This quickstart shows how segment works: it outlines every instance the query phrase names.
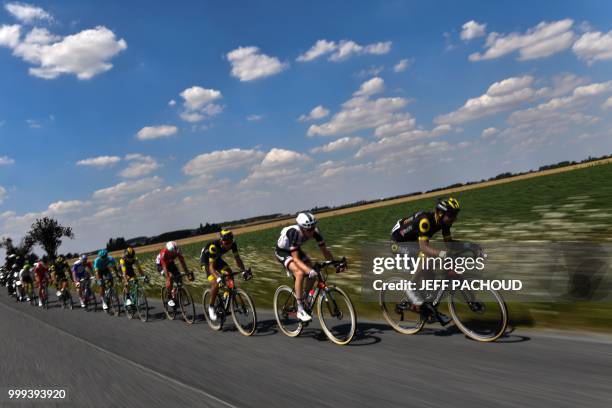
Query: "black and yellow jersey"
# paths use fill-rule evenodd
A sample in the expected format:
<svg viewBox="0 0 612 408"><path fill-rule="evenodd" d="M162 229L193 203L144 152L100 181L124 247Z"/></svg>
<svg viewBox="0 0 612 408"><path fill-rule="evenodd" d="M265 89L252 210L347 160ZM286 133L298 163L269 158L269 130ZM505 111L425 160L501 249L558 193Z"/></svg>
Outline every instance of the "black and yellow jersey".
<svg viewBox="0 0 612 408"><path fill-rule="evenodd" d="M441 230L444 237L447 238L451 237L450 226L446 225L438 225L435 220L435 216L433 212L420 211L407 218L403 218L397 221L391 232L391 240L397 242L411 242L424 240L428 240L437 232Z"/></svg>
<svg viewBox="0 0 612 408"><path fill-rule="evenodd" d="M121 257L119 261L120 265L121 272L124 273L129 272L127 273L132 273L135 266L140 266L138 259L134 256L133 258Z"/></svg>
<svg viewBox="0 0 612 408"><path fill-rule="evenodd" d="M67 261L63 260L65 261L57 262L57 261L52 264L49 269L52 274L58 279L63 279L67 276L67 272L71 271L70 270L70 267Z"/></svg>
<svg viewBox="0 0 612 408"><path fill-rule="evenodd" d="M208 242L204 247L201 252L200 260L202 265L207 265L222 257L226 253L231 250L234 254L238 253L237 245L235 241L233 242L231 247L226 249L222 245L220 239L214 241Z"/></svg>

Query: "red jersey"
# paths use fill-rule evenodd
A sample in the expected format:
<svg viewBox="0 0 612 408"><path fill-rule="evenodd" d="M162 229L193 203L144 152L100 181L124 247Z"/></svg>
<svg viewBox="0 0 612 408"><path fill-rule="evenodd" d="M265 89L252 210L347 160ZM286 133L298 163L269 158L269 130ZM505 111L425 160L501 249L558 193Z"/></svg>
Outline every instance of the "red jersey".
<svg viewBox="0 0 612 408"><path fill-rule="evenodd" d="M167 268L169 264L173 263L176 258L178 258L184 264L184 259L179 249L176 253L169 252L167 248L163 248L157 257L156 262L157 264Z"/></svg>
<svg viewBox="0 0 612 408"><path fill-rule="evenodd" d="M42 262L38 262L36 264L35 263L34 272L36 276L41 278L41 279L48 275L48 269Z"/></svg>

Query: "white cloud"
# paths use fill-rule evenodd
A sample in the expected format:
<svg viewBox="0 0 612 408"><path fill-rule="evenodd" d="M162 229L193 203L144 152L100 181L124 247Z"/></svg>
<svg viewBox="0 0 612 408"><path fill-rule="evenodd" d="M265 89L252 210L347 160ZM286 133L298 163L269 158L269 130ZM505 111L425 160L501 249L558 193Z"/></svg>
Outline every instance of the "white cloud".
<svg viewBox="0 0 612 408"><path fill-rule="evenodd" d="M141 154L128 154L124 159L131 162L128 167L123 170L119 173L120 176L126 178L136 178L145 176L156 170L160 167L158 163L150 156L146 156Z"/></svg>
<svg viewBox="0 0 612 408"><path fill-rule="evenodd" d="M486 24L480 24L473 20L471 20L463 24L461 33L460 38L465 41L468 41L478 37L484 36L485 34Z"/></svg>
<svg viewBox="0 0 612 408"><path fill-rule="evenodd" d="M2 204L6 196L6 190L4 187L0 186L0 204ZM11 212L5 212L1 215L4 217L5 215L8 216L9 216ZM13 211L13 216L15 215Z"/></svg>
<svg viewBox="0 0 612 408"><path fill-rule="evenodd" d="M80 166L103 167L111 166L117 163L121 160L119 156L99 156L97 157L89 158L77 161L76 165Z"/></svg>
<svg viewBox="0 0 612 408"><path fill-rule="evenodd" d="M375 131L375 137L383 137L396 135L405 132L409 131L414 129L416 124L416 120L408 114L405 115L407 116L403 119L387 123L377 127Z"/></svg>
<svg viewBox="0 0 612 408"><path fill-rule="evenodd" d="M47 210L47 214L53 215L64 214L72 212L78 211L88 204L78 200L64 201L60 200L49 205Z"/></svg>
<svg viewBox="0 0 612 408"><path fill-rule="evenodd" d="M126 182L121 182L113 186L94 191L93 196L95 199L108 200L115 200L120 199L126 196L152 190L159 187L161 183L162 179L156 176L150 178L146 178L138 180Z"/></svg>
<svg viewBox="0 0 612 408"><path fill-rule="evenodd" d="M171 106L172 107L176 105L176 101L173 99L172 99L168 102L168 106Z"/></svg>
<svg viewBox="0 0 612 408"><path fill-rule="evenodd" d="M29 74L46 79L53 79L63 74L75 74L78 79L85 80L90 79L96 75L110 70L113 66L109 60L128 47L124 39L117 40L115 34L105 26L99 26L93 29L84 30L76 34L67 36L60 40L60 37L50 34L47 29L34 28L26 37L22 43L17 44L14 48L14 54L33 64L40 65L29 69Z"/></svg>
<svg viewBox="0 0 612 408"><path fill-rule="evenodd" d="M0 46L8 47L12 49L18 45L20 37L20 25L2 25L0 28Z"/></svg>
<svg viewBox="0 0 612 408"><path fill-rule="evenodd" d="M253 167L251 172L248 177L241 181L241 184L251 184L261 182L266 182L277 185L280 181L284 181L299 176L302 172L303 166L311 161L310 156L286 149L272 148L265 156L261 163Z"/></svg>
<svg viewBox="0 0 612 408"><path fill-rule="evenodd" d="M500 131L494 127L490 127L485 129L484 129L481 134L481 138L485 139L490 137L498 133Z"/></svg>
<svg viewBox="0 0 612 408"><path fill-rule="evenodd" d="M604 109L612 109L612 97L610 97L600 106Z"/></svg>
<svg viewBox="0 0 612 408"><path fill-rule="evenodd" d="M393 68L394 72L398 73L403 72L410 66L410 60L408 59L401 59Z"/></svg>
<svg viewBox="0 0 612 408"><path fill-rule="evenodd" d="M140 140L150 140L167 137L172 137L177 133L178 129L176 126L168 125L160 125L156 126L146 126L139 130L137 134L136 133L136 138Z"/></svg>
<svg viewBox="0 0 612 408"><path fill-rule="evenodd" d="M375 77L361 84L360 89L353 94L353 96L368 96L383 92L385 88L383 79L379 77Z"/></svg>
<svg viewBox="0 0 612 408"><path fill-rule="evenodd" d="M249 81L277 74L288 68L288 64L280 62L278 58L269 56L260 52L258 47L251 46L249 47L240 47L228 53L227 58L232 66L231 75L237 78L241 81Z"/></svg>
<svg viewBox="0 0 612 408"><path fill-rule="evenodd" d="M582 35L574 44L572 48L573 52L580 58L585 60L589 63L599 60L608 60L612 59L612 31L610 31L606 34L599 32L588 32Z"/></svg>
<svg viewBox="0 0 612 408"><path fill-rule="evenodd" d="M370 66L369 68L365 68L360 70L354 74L357 78L361 78L362 79L368 77L378 76L384 69L384 66Z"/></svg>
<svg viewBox="0 0 612 408"><path fill-rule="evenodd" d="M108 207L100 210L93 215L93 217L97 220L107 219L119 214L121 212L120 208L114 207Z"/></svg>
<svg viewBox="0 0 612 408"><path fill-rule="evenodd" d="M510 53L517 51L519 52L519 60L528 60L547 57L571 47L574 41L574 34L571 30L574 21L570 19L558 20L560 21L548 22L543 21L523 34L517 33L512 33L505 35L493 32L488 35L485 46L486 50L483 54L475 53L469 56L469 61L475 61L493 59L498 58Z"/></svg>
<svg viewBox="0 0 612 408"><path fill-rule="evenodd" d="M320 105L319 105L314 108L311 111L308 115L302 115L299 117L299 121L308 121L321 119L329 115L329 110Z"/></svg>
<svg viewBox="0 0 612 408"><path fill-rule="evenodd" d="M0 156L0 166L3 165L10 165L15 163L15 160L5 155L6 156Z"/></svg>
<svg viewBox="0 0 612 408"><path fill-rule="evenodd" d="M192 123L201 121L208 116L209 117L219 114L223 109L221 106L213 103L215 101L223 97L220 91L213 89L208 89L198 86L193 86L181 92L180 95L183 99L184 110L180 115L183 120Z"/></svg>
<svg viewBox="0 0 612 408"><path fill-rule="evenodd" d="M437 116L434 121L436 124L459 124L512 108L532 99L536 95L536 91L529 86L533 81L532 76L525 76L521 77L512 77L499 82L494 83L490 86L485 94L475 98L468 99L462 107L455 111L442 115Z"/></svg>
<svg viewBox="0 0 612 408"><path fill-rule="evenodd" d="M30 128L37 129L41 128L42 127L38 121L34 119L27 119L26 122Z"/></svg>
<svg viewBox="0 0 612 408"><path fill-rule="evenodd" d="M450 125L441 125L429 131L420 129L411 130L397 135L384 137L375 142L372 142L360 148L355 157L360 158L371 155L394 154L402 152L412 153L416 150L411 150L411 146L415 146L414 142L421 139L438 137L448 133L452 129ZM428 143L433 147L448 146L446 142L432 142Z"/></svg>
<svg viewBox="0 0 612 408"><path fill-rule="evenodd" d="M191 176L197 176L221 172L223 171L247 167L263 157L263 152L252 149L241 149L235 148L230 150L215 151L208 153L198 155L187 163L182 169L184 174Z"/></svg>
<svg viewBox="0 0 612 408"><path fill-rule="evenodd" d="M260 121L263 119L263 115L253 114L246 116L246 120L249 121L253 122Z"/></svg>
<svg viewBox="0 0 612 408"><path fill-rule="evenodd" d="M328 59L333 62L337 62L346 60L353 56L369 54L374 55L380 55L389 53L392 45L390 41L374 43L368 45L362 46L351 40L342 40L337 43L333 41L324 40L319 40L305 53L298 56L297 61L302 62L307 62L312 61L324 55L330 55Z"/></svg>
<svg viewBox="0 0 612 408"><path fill-rule="evenodd" d="M321 39L316 42L307 52L299 56L296 60L300 62L306 62L311 61L323 55L333 52L337 47L336 43L332 41L328 41L324 39Z"/></svg>
<svg viewBox="0 0 612 408"><path fill-rule="evenodd" d="M43 9L29 4L16 2L15 2L5 4L5 9L18 20L26 24L32 23L36 20L41 20L52 21L53 17L47 12Z"/></svg>
<svg viewBox="0 0 612 408"><path fill-rule="evenodd" d="M364 143L364 139L360 137L344 137L329 143L325 145L311 149L310 153L328 153L351 148L356 147Z"/></svg>
<svg viewBox="0 0 612 408"><path fill-rule="evenodd" d="M294 151L276 148L272 148L266 155L260 165L264 167L269 167L281 165L297 161L305 160L309 160L308 156L299 153Z"/></svg>

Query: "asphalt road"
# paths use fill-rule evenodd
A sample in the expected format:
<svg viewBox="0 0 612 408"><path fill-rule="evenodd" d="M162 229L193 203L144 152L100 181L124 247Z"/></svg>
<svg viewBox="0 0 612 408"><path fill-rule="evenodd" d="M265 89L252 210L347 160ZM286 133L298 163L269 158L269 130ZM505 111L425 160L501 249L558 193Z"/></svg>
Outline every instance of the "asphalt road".
<svg viewBox="0 0 612 408"><path fill-rule="evenodd" d="M316 327L309 327L300 337L291 339L278 332L271 313L259 313L259 331L250 339L241 335L229 324L224 332L212 332L202 320L189 327L180 321L163 320L159 304L151 310L152 320L146 323L92 312L62 310L53 303L47 311L8 299L4 287L0 295L0 407L25 406L126 407L373 407L441 407L610 407L612 400L612 337L515 330L497 343L484 344L471 341L452 329L429 329L414 337L397 334L380 322L364 322L359 324L357 337L350 346L340 347L328 342ZM27 389L65 389L66 400L17 402L8 400L7 390L12 388Z"/></svg>

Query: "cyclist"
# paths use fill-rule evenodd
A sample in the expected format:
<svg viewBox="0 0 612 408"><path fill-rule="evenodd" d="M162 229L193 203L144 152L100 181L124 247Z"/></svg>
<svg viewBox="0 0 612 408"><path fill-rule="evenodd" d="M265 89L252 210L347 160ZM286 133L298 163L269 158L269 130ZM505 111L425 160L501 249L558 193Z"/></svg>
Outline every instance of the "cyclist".
<svg viewBox="0 0 612 408"><path fill-rule="evenodd" d="M233 254L238 267L245 277L245 266L238 252L238 248L231 230L227 228L223 228L219 234L219 239L207 243L202 249L200 259L202 270L206 272L207 277L210 281L211 285L211 294L210 303L208 306L208 313L211 320L216 322L217 318L214 305L218 291L219 284L222 280L221 275L231 273L230 266L221 258L224 254L231 250Z"/></svg>
<svg viewBox="0 0 612 408"><path fill-rule="evenodd" d="M129 246L124 250L123 258L122 256L119 261L124 283L124 292L126 295L126 299L125 306L131 306L132 302L129 296L129 281L135 278L135 274L134 265L137 268L140 276L144 276L144 273L140 264L136 257L136 253L133 247Z"/></svg>
<svg viewBox="0 0 612 408"><path fill-rule="evenodd" d="M30 295L33 291L33 285L32 272L33 274L32 264L31 266L27 260L20 272L19 277L21 281L24 296L26 301L28 302L31 300Z"/></svg>
<svg viewBox="0 0 612 408"><path fill-rule="evenodd" d="M68 263L63 256L58 256L53 264L51 265L50 270L57 291L56 294L58 298L63 295L68 288L68 280L67 271L70 271L70 267Z"/></svg>
<svg viewBox="0 0 612 408"><path fill-rule="evenodd" d="M178 258L182 268L185 274L189 274L189 280L193 282L194 278L193 273L189 272L183 256L176 242L170 240L156 257L156 263L158 272L165 277L166 281L165 284L169 299L167 303L169 307L174 307L176 304L174 300L175 298L175 294L173 288L173 282L181 279L179 270L174 261Z"/></svg>
<svg viewBox="0 0 612 408"><path fill-rule="evenodd" d="M295 279L295 293L298 309L297 316L300 321L307 322L313 319L310 314L305 310L303 300L304 293L306 293L311 289L318 274L312 267L312 263L306 254L302 251L301 247L303 243L310 239L315 239L322 253L327 260L333 260L333 256L327 247L323 238L319 230L316 226L317 221L314 216L309 212L301 212L296 218L297 225L294 225L283 228L277 243L275 251L275 255L277 259L286 269L288 277L292 275ZM306 287L303 285L304 278L307 278Z"/></svg>
<svg viewBox="0 0 612 408"><path fill-rule="evenodd" d="M43 306L44 293L44 288L48 285L49 281L49 269L47 256L43 256L41 260L34 265L34 272L36 283L39 289L38 293L39 297L39 307Z"/></svg>
<svg viewBox="0 0 612 408"><path fill-rule="evenodd" d="M82 254L78 260L74 263L71 270L73 280L77 289L80 300L81 308L86 308L83 286L82 288L80 280L89 278L93 268L91 262L89 262L86 254Z"/></svg>
<svg viewBox="0 0 612 408"><path fill-rule="evenodd" d="M437 231L442 231L443 238L445 242L453 242L450 230L457 217L460 210L460 205L457 199L453 197L438 200L433 212L419 211L409 217L398 220L393 228L391 232L391 240L396 243L411 242L419 242L419 256L424 257L439 257L445 259L448 255L448 248L440 250L434 248L429 245L429 240ZM417 292L408 289L406 293L411 302L411 309L416 312L420 312L423 301ZM429 271L419 270L414 274L415 281L421 280ZM442 318L450 320L447 316L439 313Z"/></svg>
<svg viewBox="0 0 612 408"><path fill-rule="evenodd" d="M113 272L117 273L116 263L114 258L108 254L106 249L99 250L98 257L94 261L93 265L98 285L100 289L100 296L102 300L102 304L103 310L107 310L108 306L105 300L105 290L106 280L112 287L113 283Z"/></svg>

